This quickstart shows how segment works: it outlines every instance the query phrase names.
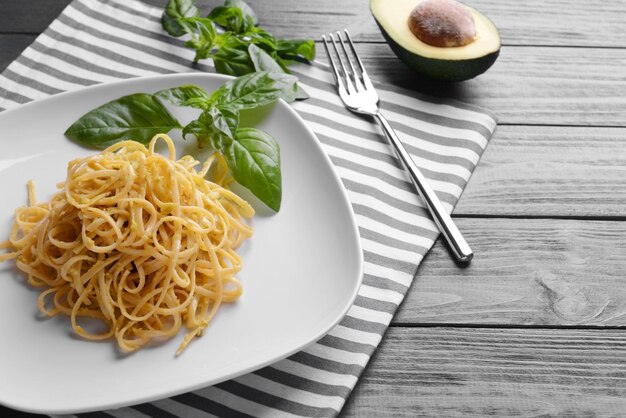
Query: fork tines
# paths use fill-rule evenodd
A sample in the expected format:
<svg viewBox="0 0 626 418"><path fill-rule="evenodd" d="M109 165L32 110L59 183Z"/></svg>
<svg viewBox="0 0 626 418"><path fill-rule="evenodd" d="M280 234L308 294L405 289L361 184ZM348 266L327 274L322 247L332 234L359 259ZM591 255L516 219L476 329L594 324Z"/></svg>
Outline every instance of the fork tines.
<svg viewBox="0 0 626 418"><path fill-rule="evenodd" d="M358 55L349 34L348 30L344 28L345 41L340 31L335 32L337 41L332 32L328 36L332 43L336 58L338 58L339 66L330 50L330 43L325 35L321 36L324 44L336 82L340 88L345 88L348 93L359 92L364 91L369 88L373 88L361 60ZM358 72L353 63L356 59L358 66ZM349 45L351 53L349 53L345 43ZM341 53L337 43L341 44ZM345 65L344 59L348 63Z"/></svg>

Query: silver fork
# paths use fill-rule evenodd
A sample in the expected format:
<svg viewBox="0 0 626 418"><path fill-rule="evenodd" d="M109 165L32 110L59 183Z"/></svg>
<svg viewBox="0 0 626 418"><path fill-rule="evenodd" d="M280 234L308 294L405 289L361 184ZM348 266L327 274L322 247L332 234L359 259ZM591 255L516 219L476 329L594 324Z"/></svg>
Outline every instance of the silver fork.
<svg viewBox="0 0 626 418"><path fill-rule="evenodd" d="M329 34L330 43L326 36L322 36L325 48L328 55L335 79L339 95L347 108L352 112L372 116L379 122L391 144L407 170L413 183L426 205L434 220L458 261L466 263L472 259L473 252L452 220L443 207L436 194L410 156L384 116L380 113L378 96L357 53L347 30L344 30L346 40L343 39L340 32L336 32L338 43L333 34ZM347 42L358 66L358 71L346 47ZM339 63L338 65L330 49L331 42ZM343 55L338 46L339 42Z"/></svg>

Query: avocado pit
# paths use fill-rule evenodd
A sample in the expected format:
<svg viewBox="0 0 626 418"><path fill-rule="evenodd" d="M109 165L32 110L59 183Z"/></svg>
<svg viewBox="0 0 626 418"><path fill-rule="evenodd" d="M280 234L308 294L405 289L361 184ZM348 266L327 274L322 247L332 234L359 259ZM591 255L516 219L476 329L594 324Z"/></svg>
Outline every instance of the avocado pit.
<svg viewBox="0 0 626 418"><path fill-rule="evenodd" d="M430 45L438 47L458 47L470 44L475 40L477 31L475 23L471 13L467 7L455 0L423 0L413 8L409 16L408 23L410 31L419 39L423 42Z"/></svg>

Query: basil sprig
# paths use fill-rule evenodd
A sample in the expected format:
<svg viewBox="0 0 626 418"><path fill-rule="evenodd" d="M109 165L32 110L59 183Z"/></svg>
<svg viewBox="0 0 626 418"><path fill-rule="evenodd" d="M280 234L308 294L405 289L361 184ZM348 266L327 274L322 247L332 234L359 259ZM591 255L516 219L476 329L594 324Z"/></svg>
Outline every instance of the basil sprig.
<svg viewBox="0 0 626 418"><path fill-rule="evenodd" d="M143 93L129 95L105 104L84 115L66 130L65 135L82 143L100 149L104 149L123 138L131 138L146 145L153 136L159 133L167 133L176 128L181 128L180 124L170 113L155 96Z"/></svg>
<svg viewBox="0 0 626 418"><path fill-rule="evenodd" d="M162 15L162 27L166 32L175 37L189 36L184 45L196 51L194 62L208 58L212 59L217 72L235 76L239 76L258 71L268 71L289 73L288 65L295 60L312 61L315 56L315 44L313 40L290 39L278 39L258 25L258 18L250 6L242 0L226 0L224 5L213 8L206 17L202 17L194 0L169 0ZM301 88L295 87L296 94L293 99L309 98Z"/></svg>
<svg viewBox="0 0 626 418"><path fill-rule="evenodd" d="M279 145L271 135L257 128L240 126L240 111L254 109L271 104L280 99L293 100L296 94L296 78L288 74L265 71L260 71L230 80L211 94L197 86L187 85L162 90L153 94L137 93L119 98L92 110L81 117L66 130L65 135L84 145L103 149L120 140L129 139L147 144L156 133L167 133L174 129L182 129L183 137L195 136L199 147L210 147L224 156L234 179L249 190L274 211L280 211L282 188ZM200 109L200 115L183 127L162 103L168 102L174 105Z"/></svg>

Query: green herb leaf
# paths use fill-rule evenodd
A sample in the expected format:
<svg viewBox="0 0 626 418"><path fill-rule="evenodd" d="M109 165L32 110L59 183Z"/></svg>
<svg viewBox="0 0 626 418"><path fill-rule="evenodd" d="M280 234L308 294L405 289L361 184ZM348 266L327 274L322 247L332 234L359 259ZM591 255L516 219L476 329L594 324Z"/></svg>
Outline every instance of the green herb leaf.
<svg viewBox="0 0 626 418"><path fill-rule="evenodd" d="M223 48L213 56L214 65L217 72L223 74L235 76L239 76L251 73L254 69L254 67L251 63L249 57L245 51L234 49L225 49Z"/></svg>
<svg viewBox="0 0 626 418"><path fill-rule="evenodd" d="M277 41L275 37L271 34L266 31L262 28L258 27L253 27L247 32L245 36L253 43L261 47L268 52L272 52L276 51L277 47Z"/></svg>
<svg viewBox="0 0 626 418"><path fill-rule="evenodd" d="M183 25L188 28L192 38L183 44L188 47L196 50L196 54L194 58L194 62L208 58L212 49L214 46L214 41L217 34L213 22L207 18L194 17L192 18L188 18L183 21Z"/></svg>
<svg viewBox="0 0 626 418"><path fill-rule="evenodd" d="M225 6L230 7L235 7L239 8L242 12L243 16L250 19L254 25L258 25L258 19L255 13L251 7L246 3L242 0L225 0Z"/></svg>
<svg viewBox="0 0 626 418"><path fill-rule="evenodd" d="M254 65L256 71L265 71L272 72L285 73L284 69L280 66L276 60L265 51L254 44L250 44L248 47L248 51L250 58Z"/></svg>
<svg viewBox="0 0 626 418"><path fill-rule="evenodd" d="M207 108L207 103L209 96L204 89L194 85L185 85L167 89L155 93L155 96L176 106L188 106L203 109Z"/></svg>
<svg viewBox="0 0 626 418"><path fill-rule="evenodd" d="M309 61L315 60L315 44L313 40L277 40L276 49L279 56L285 59L293 59L302 58Z"/></svg>
<svg viewBox="0 0 626 418"><path fill-rule="evenodd" d="M195 5L195 0L169 0L164 10L161 21L162 22L162 26L166 32L175 37L179 37L188 32L188 28L184 25L184 19L186 18L199 16L199 11Z"/></svg>
<svg viewBox="0 0 626 418"><path fill-rule="evenodd" d="M217 41L219 47L212 55L216 71L223 74L238 76L248 74L255 71L253 63L250 58L247 47L247 43L241 40L233 34L226 32L218 36Z"/></svg>
<svg viewBox="0 0 626 418"><path fill-rule="evenodd" d="M219 6L214 8L207 17L219 25L225 28L226 30L234 32L236 34L242 34L254 26L252 18L248 16L244 15L243 11L237 7Z"/></svg>
<svg viewBox="0 0 626 418"><path fill-rule="evenodd" d="M235 140L226 146L222 150L234 179L240 184L248 189L263 202L275 211L279 211L281 205L282 189L282 183L280 167L280 152L279 145L272 136L260 130L253 128L239 128L235 133Z"/></svg>
<svg viewBox="0 0 626 418"><path fill-rule="evenodd" d="M251 43L248 48L250 57L255 67L256 71L265 71L281 73L288 73L278 60L275 59L262 49ZM303 100L309 98L309 95L298 84L294 84L294 95L286 97L285 100Z"/></svg>
<svg viewBox="0 0 626 418"><path fill-rule="evenodd" d="M210 109L211 115L213 119L213 127L215 135L212 141L212 145L214 149L221 150L232 142L239 125L239 112L236 110L226 106L221 107L214 107Z"/></svg>
<svg viewBox="0 0 626 418"><path fill-rule="evenodd" d="M205 143L208 143L210 139L210 135L208 134L208 130L204 122L200 116L199 118L192 121L187 124L182 130L183 139L187 139L187 135L191 134L195 136L198 144L198 148L203 148Z"/></svg>
<svg viewBox="0 0 626 418"><path fill-rule="evenodd" d="M295 94L294 86L298 78L287 74L263 71L249 74L227 82L212 94L209 101L220 106L227 106L237 110L253 108L270 104L281 98L291 102L294 98Z"/></svg>
<svg viewBox="0 0 626 418"><path fill-rule="evenodd" d="M181 128L179 123L155 96L143 93L138 93L122 97L105 104L85 114L66 130L65 135L74 140L85 145L103 149L122 139L130 139L147 144L153 136L159 133L166 133L175 128Z"/></svg>
<svg viewBox="0 0 626 418"><path fill-rule="evenodd" d="M177 37L187 34L192 38L185 41L184 45L196 51L194 62L211 57L218 73L239 76L262 70L277 72L276 66L270 61L273 60L285 73L289 73L288 66L294 60L313 60L315 56L315 43L311 40L278 40L270 33L258 26L258 19L253 9L243 0L225 0L224 5L213 8L206 18L200 17L194 0L169 0L165 8L162 18L163 28L171 35ZM289 101L310 97L301 87L295 85L291 94L282 97ZM254 45L266 52L269 58L256 53L256 57L251 57L252 52L248 49L248 45ZM226 30L217 34L214 25L218 25Z"/></svg>
<svg viewBox="0 0 626 418"><path fill-rule="evenodd" d="M206 110L196 119L183 128L183 135L185 138L188 134L192 134L197 137L198 145L201 147L208 143L214 149L221 150L228 145L234 140L234 136L239 124L239 113L235 110L228 107L211 107Z"/></svg>

